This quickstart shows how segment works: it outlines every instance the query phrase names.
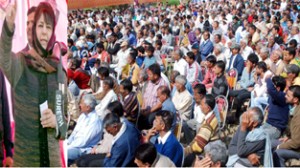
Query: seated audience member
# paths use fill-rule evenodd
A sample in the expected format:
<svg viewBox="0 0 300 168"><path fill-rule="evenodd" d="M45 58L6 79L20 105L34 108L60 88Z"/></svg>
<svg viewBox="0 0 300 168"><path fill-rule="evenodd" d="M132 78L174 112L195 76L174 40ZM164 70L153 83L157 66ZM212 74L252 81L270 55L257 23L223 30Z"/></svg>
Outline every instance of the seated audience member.
<svg viewBox="0 0 300 168"><path fill-rule="evenodd" d="M174 71L178 71L180 74L181 75L185 75L183 76L187 75L187 70L188 64L184 58L181 57L183 57L183 53L179 50L175 50L177 51L173 51L172 54L174 61L173 69Z"/></svg>
<svg viewBox="0 0 300 168"><path fill-rule="evenodd" d="M140 69L136 62L136 58L137 52L136 50L131 50L128 57L127 58L127 63L128 63L125 69L127 69L123 71L124 73L122 74L122 78L125 79L125 78L131 80L132 84L135 86L137 86L138 82L138 76Z"/></svg>
<svg viewBox="0 0 300 168"><path fill-rule="evenodd" d="M97 167L101 166L103 160L107 153L110 153L112 145L113 137L113 136L105 131L104 130L103 138L98 144L94 146L90 153L91 154L84 155L82 156L77 160L76 161L78 167ZM113 113L119 116L122 123L126 122L128 125L129 126L134 127L134 125L129 122L123 115L124 115L124 112L122 104L118 101L110 102L107 108L108 113ZM102 161L101 159L102 157Z"/></svg>
<svg viewBox="0 0 300 168"><path fill-rule="evenodd" d="M263 120L263 115L261 110L256 107L252 107L242 114L240 122L240 126L239 126L237 131L234 135L230 143L229 148L229 158L226 166L233 167L247 167L260 166L261 162L265 167L272 167L272 163L271 142L267 134L264 130L262 126ZM266 161L269 161L268 165Z"/></svg>
<svg viewBox="0 0 300 168"><path fill-rule="evenodd" d="M244 67L244 61L243 57L239 54L240 50L240 45L236 44L232 44L230 48L232 52L232 54L229 61L228 60L228 65L226 66L227 68L226 72L227 72L231 69L233 68L237 69L238 73L238 81L239 81L242 75L242 74Z"/></svg>
<svg viewBox="0 0 300 168"><path fill-rule="evenodd" d="M172 102L174 103L175 107L179 114L182 120L185 121L189 120L191 118L192 106L193 101L192 98L191 94L189 93L185 87L187 81L185 77L185 76L180 75L176 77L175 81L175 85L177 89L174 95L173 94Z"/></svg>
<svg viewBox="0 0 300 168"><path fill-rule="evenodd" d="M262 61L266 63L268 69L269 69L272 63L271 58L270 60L269 49L266 47L262 47L260 51L260 60L258 61Z"/></svg>
<svg viewBox="0 0 300 168"><path fill-rule="evenodd" d="M206 58L205 64L207 68L205 73L204 80L203 79L202 84L204 84L207 90L207 91L211 93L211 92L215 78L216 78L216 76L213 70L214 66L215 66L216 62L217 61L215 56L211 55Z"/></svg>
<svg viewBox="0 0 300 168"><path fill-rule="evenodd" d="M143 105L143 95L148 82L149 82L148 80L148 76L146 70L141 70L140 72L139 70L138 79L138 84L136 88L137 97L140 105Z"/></svg>
<svg viewBox="0 0 300 168"><path fill-rule="evenodd" d="M235 98L234 100L236 104L236 107L235 120L238 120L241 113L242 113L241 108L244 103L247 100L245 99L251 98L251 91L253 90L255 82L254 80L255 68L258 62L258 58L256 54L253 53L249 55L246 62L246 66L243 71L243 73L241 77L241 79L238 83L238 84L240 87L240 89L232 90L229 91L229 96Z"/></svg>
<svg viewBox="0 0 300 168"><path fill-rule="evenodd" d="M93 94L95 97L97 101L102 100L106 93L103 89L103 82L105 78L110 77L109 70L107 67L103 67L101 66L98 70L98 74L99 78L97 77L92 75L93 84L92 85L91 83L91 87L94 93ZM120 93L119 92L119 87L117 82L114 78L113 81L114 82L113 89L116 94ZM93 85L93 88L92 86Z"/></svg>
<svg viewBox="0 0 300 168"><path fill-rule="evenodd" d="M96 49L96 54L89 58L84 58L83 60L87 61L85 62L86 64L86 68L91 68L93 64L96 64L96 60L99 60L101 62L105 62L110 63L110 57L107 51L105 51L103 43L97 43L96 45L95 43Z"/></svg>
<svg viewBox="0 0 300 168"><path fill-rule="evenodd" d="M157 61L154 55L155 48L151 45L149 46L145 49L145 54L146 56L143 62L143 66L142 64L141 68L146 69L147 69L152 65L157 63Z"/></svg>
<svg viewBox="0 0 300 168"><path fill-rule="evenodd" d="M191 49L195 56L195 60L200 66L200 64L202 61L201 54L199 50L199 44L198 43L194 43L191 47Z"/></svg>
<svg viewBox="0 0 300 168"><path fill-rule="evenodd" d="M113 89L114 85L114 79L111 78L113 77L108 77L104 79L103 84L103 91L105 94L105 95L98 105L97 105L95 109L100 118L103 119L106 114L106 109L109 103L114 101L117 100L118 100L118 98L116 94Z"/></svg>
<svg viewBox="0 0 300 168"><path fill-rule="evenodd" d="M203 36L203 40L205 41L201 42L200 47L201 58L202 62L204 60L206 60L206 58L212 51L213 53L213 47L214 49L213 43L210 39L210 32L208 31L204 31Z"/></svg>
<svg viewBox="0 0 300 168"><path fill-rule="evenodd" d="M135 161L134 161L138 167L159 167L157 168L164 167L176 167L172 161L167 157L163 155L158 153L154 145L150 143L145 143L143 144L142 144L136 149L135 154Z"/></svg>
<svg viewBox="0 0 300 168"><path fill-rule="evenodd" d="M283 58L282 58L284 65L284 69L282 73L279 75L285 78L287 77L287 69L288 65L294 64L297 65L297 63L295 59L296 53L295 49L290 47L283 50Z"/></svg>
<svg viewBox="0 0 300 168"><path fill-rule="evenodd" d="M161 108L161 104L160 106L158 105L159 101L157 97L157 95L156 91L159 86L167 86L167 83L163 80L161 76L161 72L160 68L158 64L152 64L148 69L148 76L150 81L147 84L145 90L143 94L143 104L142 109L151 109L151 113L152 112L156 111Z"/></svg>
<svg viewBox="0 0 300 168"><path fill-rule="evenodd" d="M227 80L224 73L225 69L225 63L222 61L217 61L215 65L213 70L216 76L216 77L213 83L212 91L212 95L215 97L219 95L222 95L227 96L228 88Z"/></svg>
<svg viewBox="0 0 300 168"><path fill-rule="evenodd" d="M205 156L201 161L197 156L195 162L194 167L214 167L216 168L225 167L228 157L228 153L227 148L225 143L220 140L216 140L207 144L204 149Z"/></svg>
<svg viewBox="0 0 300 168"><path fill-rule="evenodd" d="M268 96L269 98L268 103L269 101L269 108L266 122L263 126L265 132L269 133L271 139L278 139L285 130L288 124L289 116L289 106L286 102L285 99L286 93L285 95L284 91L286 84L286 82L284 78L280 76L274 76L271 80L271 78L266 79Z"/></svg>
<svg viewBox="0 0 300 168"><path fill-rule="evenodd" d="M135 124L138 114L139 106L137 98L136 93L132 91L133 87L133 86L132 82L128 79L124 79L120 84L120 93L122 97L122 102L124 109L124 117L128 119L127 120Z"/></svg>
<svg viewBox="0 0 300 168"><path fill-rule="evenodd" d="M117 74L117 79L118 81L122 74L122 72L124 69L127 63L127 58L131 50L132 49L128 46L128 42L127 41L123 41L121 45L120 44L121 49L118 51L117 56L118 60L116 64L110 64L110 68L114 69L114 70Z"/></svg>
<svg viewBox="0 0 300 168"><path fill-rule="evenodd" d="M271 62L270 69L275 75L281 75L279 74L283 73L285 64L284 63L282 59L281 60L282 54L283 53L279 50L275 50L271 55L270 58Z"/></svg>
<svg viewBox="0 0 300 168"><path fill-rule="evenodd" d="M177 90L175 83L175 81L176 77L180 75L181 74L177 71L172 71L170 75L171 89L171 96L172 98ZM187 90L188 90L191 95L193 94L193 90L192 86L188 81L185 86Z"/></svg>
<svg viewBox="0 0 300 168"><path fill-rule="evenodd" d="M287 92L286 97L286 103L290 104L292 107L291 112L290 110L290 115L293 116L289 124L290 128L290 132L288 137L281 138L277 143L278 145L273 155L274 155L274 166L277 167L285 167L285 162L289 159L300 159L300 155L299 151L300 147L300 117L300 108L299 104L300 98L300 86L291 86Z"/></svg>
<svg viewBox="0 0 300 168"><path fill-rule="evenodd" d="M151 128L152 123L151 118L153 119L155 115L154 111L155 112L157 112L160 108L161 110L162 105L157 96L157 91L158 87L163 86L167 86L167 83L163 79L161 76L161 72L160 68L158 64L153 64L148 68L148 72L149 80L146 85L145 89L143 93L143 102L142 109L141 113L142 115L139 122L141 122L142 125L139 124L140 127L141 125L141 129L146 129L150 127Z"/></svg>
<svg viewBox="0 0 300 168"><path fill-rule="evenodd" d="M112 135L113 135L112 147L110 152L109 154L108 152L103 161L103 167L122 167L129 166L133 163L134 157L134 153L136 149L140 143L140 135L138 130L127 122L123 122L121 121L119 116L114 113L110 113L105 116L105 117L103 121L103 126L108 133Z"/></svg>
<svg viewBox="0 0 300 168"><path fill-rule="evenodd" d="M159 135L156 141L155 142L155 146L158 152L163 155L167 156L168 158L174 162L177 167L181 167L183 154L183 149L173 133L172 134L171 128L173 120L174 117L172 113L168 111L160 111L156 113L155 119L153 122L153 127L149 130L148 130L147 134L144 138L145 142L149 142L150 138L155 135L157 134Z"/></svg>
<svg viewBox="0 0 300 168"><path fill-rule="evenodd" d="M254 88L251 93L251 97L250 106L253 107L259 107L264 113L262 105L267 105L268 103L267 88L266 79L271 77L273 75L271 71L267 69L267 67L266 63L261 61L261 62L258 63L256 67L256 71L254 77L255 83Z"/></svg>
<svg viewBox="0 0 300 168"><path fill-rule="evenodd" d="M100 140L102 136L102 122L99 118L95 110L96 102L95 97L89 94L85 94L81 100L80 105L80 109L82 113L79 117L76 125L74 130L70 136L67 141L68 147L67 146L68 152L68 165L71 165L76 159L85 154L89 153L92 149L93 146L97 144Z"/></svg>
<svg viewBox="0 0 300 168"><path fill-rule="evenodd" d="M174 117L172 125L172 128L170 129L174 130L176 123L176 113L177 111L173 102L172 101L172 100L170 96L170 89L166 86L160 86L157 90L157 95L159 99L160 103L162 103L162 107L161 110L163 110L168 111L172 113Z"/></svg>
<svg viewBox="0 0 300 168"><path fill-rule="evenodd" d="M90 76L87 71L83 70L80 66L81 64L81 60L75 58L74 57L68 65L67 74L69 80L73 80L79 88L80 89L88 89L91 87L89 86L88 85L90 79Z"/></svg>
<svg viewBox="0 0 300 168"><path fill-rule="evenodd" d="M217 139L218 139L217 131L218 125L218 120L215 115L214 111L213 111L216 105L215 98L211 95L205 95L202 99L200 105L201 110L205 116L203 123L200 128L199 128L193 141L186 147L185 148L185 155L186 157L184 162L184 166L186 166L190 167L193 162L194 161L197 154L199 154L203 153L204 148L208 143Z"/></svg>
<svg viewBox="0 0 300 168"><path fill-rule="evenodd" d="M286 89L287 89L291 86L296 85L300 85L300 77L297 75L300 73L300 69L299 66L298 66L294 64L291 64L287 66L287 72L286 85Z"/></svg>
<svg viewBox="0 0 300 168"><path fill-rule="evenodd" d="M182 129L182 130L184 134L183 138L181 140L182 143L187 144L188 144L194 139L196 132L204 120L205 116L202 112L200 106L201 101L206 94L206 89L204 85L202 84L196 84L193 89L194 91L194 99L195 103L194 107L193 118L187 121L188 122L183 122Z"/></svg>
<svg viewBox="0 0 300 168"><path fill-rule="evenodd" d="M136 58L136 63L137 63L139 67L141 67L145 58L144 53L145 55L145 51L144 47L140 46L136 48L138 53L138 54Z"/></svg>
<svg viewBox="0 0 300 168"><path fill-rule="evenodd" d="M187 74L187 80L190 84L194 85L193 84L199 80L201 81L202 79L202 73L200 65L195 61L195 56L193 52L188 52L186 57L186 61L188 64L186 71L187 72L186 76Z"/></svg>

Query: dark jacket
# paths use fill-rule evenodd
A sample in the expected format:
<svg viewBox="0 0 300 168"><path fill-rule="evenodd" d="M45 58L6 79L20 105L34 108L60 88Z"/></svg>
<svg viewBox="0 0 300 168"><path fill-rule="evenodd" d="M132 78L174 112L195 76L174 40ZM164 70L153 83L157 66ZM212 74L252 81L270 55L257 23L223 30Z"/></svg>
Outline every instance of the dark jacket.
<svg viewBox="0 0 300 168"><path fill-rule="evenodd" d="M248 133L240 130L240 128L239 126L231 141L228 148L228 152L229 156L237 154L241 159L238 160L239 163L245 166L252 167L252 166L248 160L247 158L250 154L254 153L260 156L260 162L263 163L263 159L265 147L265 140L256 141L252 142L246 142L245 140Z"/></svg>
<svg viewBox="0 0 300 168"><path fill-rule="evenodd" d="M7 94L7 90L4 76L1 70L0 71L0 124L0 142L4 142L4 146L6 153L6 157L12 157L12 150L13 146L12 137L11 133L12 133L11 129L10 120L9 107ZM2 165L2 160L4 156L4 151L2 143L0 146L0 165Z"/></svg>
<svg viewBox="0 0 300 168"><path fill-rule="evenodd" d="M268 99L269 105L269 111L267 121L267 123L275 127L282 132L285 130L288 124L289 116L289 105L286 103L285 94L283 91L277 91L271 79L270 78L266 80L267 86L267 90L269 97L269 101Z"/></svg>
<svg viewBox="0 0 300 168"><path fill-rule="evenodd" d="M122 124L126 124L126 129L125 131L113 145L111 149L111 156L104 159L104 167L125 167L132 162L134 158L134 154L136 149L140 143L140 134L138 130L131 124L127 123L129 122L125 122Z"/></svg>
<svg viewBox="0 0 300 168"><path fill-rule="evenodd" d="M236 57L234 60L233 64L233 68L236 68L238 72L238 81L239 81L242 75L244 67L245 67L244 62L244 61L243 57L239 54L238 54L234 57ZM227 70L228 72L230 65L231 67L232 62L231 61L233 58L233 56L230 57L229 66Z"/></svg>

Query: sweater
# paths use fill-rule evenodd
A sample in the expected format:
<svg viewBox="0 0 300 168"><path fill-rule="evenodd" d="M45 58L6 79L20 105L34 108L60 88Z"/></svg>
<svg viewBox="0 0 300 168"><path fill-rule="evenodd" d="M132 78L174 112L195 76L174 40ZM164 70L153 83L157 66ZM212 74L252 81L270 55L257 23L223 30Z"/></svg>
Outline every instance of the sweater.
<svg viewBox="0 0 300 168"><path fill-rule="evenodd" d="M176 166L177 167L181 167L183 154L183 149L182 147L176 138L173 133L171 133L164 144L159 144L157 139L155 145L156 148L159 153L163 155L168 157L169 159L173 161Z"/></svg>
<svg viewBox="0 0 300 168"><path fill-rule="evenodd" d="M288 124L289 116L289 106L286 102L285 97L285 93L282 91L277 91L273 83L269 77L266 81L267 85L267 91L269 95L269 101L268 99L269 105L269 111L267 121L267 123L275 127L282 132L285 130Z"/></svg>
<svg viewBox="0 0 300 168"><path fill-rule="evenodd" d="M212 90L212 95L215 97L219 95L223 95L226 96L227 94L228 86L226 78L224 74L220 76L218 76L215 78Z"/></svg>

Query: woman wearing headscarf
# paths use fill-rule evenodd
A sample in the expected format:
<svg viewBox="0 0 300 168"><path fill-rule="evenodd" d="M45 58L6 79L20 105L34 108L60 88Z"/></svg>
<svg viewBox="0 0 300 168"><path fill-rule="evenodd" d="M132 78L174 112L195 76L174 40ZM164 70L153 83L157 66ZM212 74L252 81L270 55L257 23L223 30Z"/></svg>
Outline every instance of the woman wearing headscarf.
<svg viewBox="0 0 300 168"><path fill-rule="evenodd" d="M28 52L22 51L16 54L12 53L12 40L14 33L14 24L16 13L16 4L8 7L6 11L6 18L3 27L0 42L0 67L4 72L10 83L13 89L15 114L14 113L15 127L14 166L39 167L46 167L50 166L61 167L59 141L55 138L55 134L58 128L56 120L60 120L55 116L55 107L56 91L59 85L58 80L64 78L58 77L59 68L59 58L53 53L53 48L55 41L55 37L54 33L56 24L54 11L49 3L41 2L36 9L34 22L32 30L33 46ZM48 106L44 110L40 109L40 105L47 101Z"/></svg>

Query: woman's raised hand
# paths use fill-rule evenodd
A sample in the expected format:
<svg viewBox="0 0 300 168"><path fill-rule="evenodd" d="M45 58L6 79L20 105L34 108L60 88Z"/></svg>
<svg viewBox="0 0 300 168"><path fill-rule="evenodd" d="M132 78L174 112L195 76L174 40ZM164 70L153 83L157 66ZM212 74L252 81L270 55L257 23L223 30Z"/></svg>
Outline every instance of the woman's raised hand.
<svg viewBox="0 0 300 168"><path fill-rule="evenodd" d="M17 2L18 1L14 0L14 3L12 3L7 7L5 13L6 11L6 19L9 30L12 32L14 27L14 23L16 16L17 6Z"/></svg>

